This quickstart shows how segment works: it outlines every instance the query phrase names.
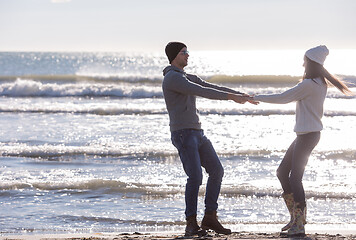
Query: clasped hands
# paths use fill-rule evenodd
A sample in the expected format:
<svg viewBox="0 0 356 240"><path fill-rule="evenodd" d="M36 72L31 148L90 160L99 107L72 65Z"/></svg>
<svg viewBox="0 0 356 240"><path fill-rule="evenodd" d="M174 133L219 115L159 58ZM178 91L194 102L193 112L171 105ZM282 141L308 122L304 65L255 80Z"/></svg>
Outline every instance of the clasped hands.
<svg viewBox="0 0 356 240"><path fill-rule="evenodd" d="M241 94L235 94L229 93L228 95L228 99L231 100L232 100L237 103L243 104L247 102L248 102L255 105L259 104L259 102L254 100L253 95L243 94L239 95Z"/></svg>

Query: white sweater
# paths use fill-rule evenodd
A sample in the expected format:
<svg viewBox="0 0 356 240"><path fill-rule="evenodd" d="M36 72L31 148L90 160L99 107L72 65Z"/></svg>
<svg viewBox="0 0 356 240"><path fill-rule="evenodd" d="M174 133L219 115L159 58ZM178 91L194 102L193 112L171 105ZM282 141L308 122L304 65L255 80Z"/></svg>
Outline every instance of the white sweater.
<svg viewBox="0 0 356 240"><path fill-rule="evenodd" d="M294 129L297 134L302 134L310 132L322 131L323 127L321 120L323 116L323 106L327 91L327 85L319 78L315 79L305 79L301 82L292 88L284 92L279 94L265 95L258 95L254 97L255 100L263 102L272 103L283 104L292 102L296 101L296 123Z"/></svg>

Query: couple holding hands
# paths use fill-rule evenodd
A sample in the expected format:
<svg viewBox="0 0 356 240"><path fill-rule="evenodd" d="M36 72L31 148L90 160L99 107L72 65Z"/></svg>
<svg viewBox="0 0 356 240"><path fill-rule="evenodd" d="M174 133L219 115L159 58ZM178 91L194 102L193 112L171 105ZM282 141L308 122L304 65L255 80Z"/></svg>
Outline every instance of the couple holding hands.
<svg viewBox="0 0 356 240"><path fill-rule="evenodd" d="M323 113L323 106L328 86L333 85L346 95L352 95L352 93L344 83L329 73L323 66L325 60L329 52L326 46L321 45L310 49L304 54L304 65L305 71L302 79L296 86L280 94L252 96L229 88L209 83L196 76L185 72L184 68L188 63L189 53L185 44L180 42L171 42L166 45L165 52L168 58L170 65L163 70L164 79L162 85L164 98L169 116L172 143L177 149L185 172L188 177L185 192L185 199L186 207L185 211L186 221L185 236L206 235L206 230L210 229L222 234L231 234L231 230L223 227L217 218L218 198L220 191L224 170L210 140L204 135L196 108L196 96L219 100L232 100L238 103L249 102L256 105L260 102L283 104L296 101L296 122L295 127L296 137L286 152L284 157L277 170L277 176L282 186L283 191L282 195L290 214L290 222L281 229L289 236L305 236L306 212L306 203L302 180L305 167L312 151L318 143L320 138L320 132L323 127L321 120ZM199 187L202 183L202 166L208 174L205 197L205 213L200 227L197 222L197 207Z"/></svg>

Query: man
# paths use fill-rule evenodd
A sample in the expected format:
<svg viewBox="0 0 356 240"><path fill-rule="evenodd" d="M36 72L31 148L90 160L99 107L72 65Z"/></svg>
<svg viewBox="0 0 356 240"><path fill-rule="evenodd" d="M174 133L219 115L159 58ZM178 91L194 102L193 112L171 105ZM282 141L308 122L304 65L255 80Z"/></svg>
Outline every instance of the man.
<svg viewBox="0 0 356 240"><path fill-rule="evenodd" d="M162 85L166 106L169 114L171 135L172 143L177 149L185 171L188 177L186 185L185 196L186 208L185 212L187 224L185 231L185 236L200 235L204 235L206 230L211 229L218 233L227 234L231 234L231 230L223 227L217 219L217 210L218 206L217 201L220 191L222 179L224 171L220 161L209 139L204 135L196 108L196 96L212 99L221 100L232 100L238 103L244 103L247 101L256 104L248 95L220 86L208 83L197 76L185 73L184 68L188 63L189 52L186 45L180 42L169 42L165 49L166 54L171 65L167 67L163 70L164 79ZM197 223L197 205L199 188L202 183L202 167L204 167L209 176L207 182L205 200L205 214L200 228Z"/></svg>

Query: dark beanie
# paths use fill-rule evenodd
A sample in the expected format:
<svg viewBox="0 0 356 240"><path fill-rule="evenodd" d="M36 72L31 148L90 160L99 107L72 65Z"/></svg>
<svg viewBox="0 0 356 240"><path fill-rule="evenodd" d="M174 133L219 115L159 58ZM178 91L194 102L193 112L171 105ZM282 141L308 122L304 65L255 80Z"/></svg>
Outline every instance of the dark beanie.
<svg viewBox="0 0 356 240"><path fill-rule="evenodd" d="M171 63L175 58L181 50L182 48L187 47L184 43L178 42L169 42L166 47L165 50L165 52L169 60L169 63Z"/></svg>

